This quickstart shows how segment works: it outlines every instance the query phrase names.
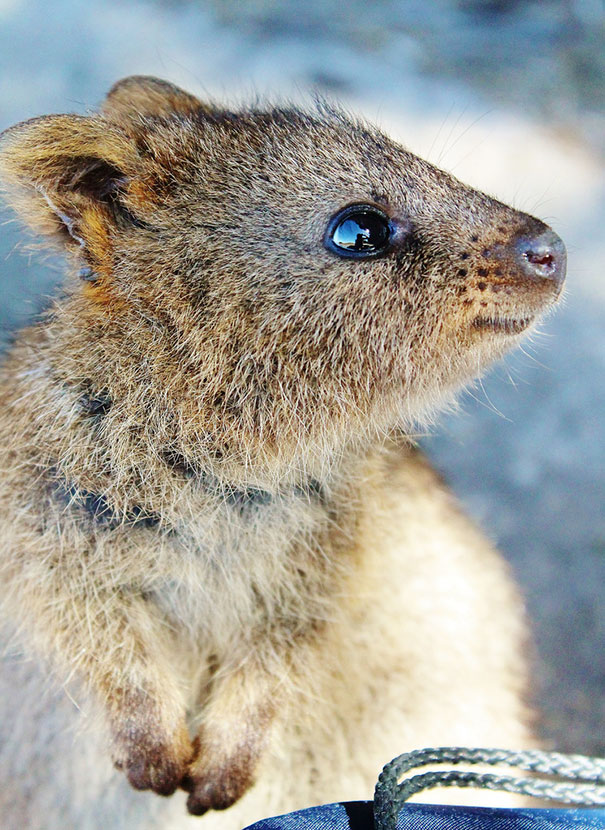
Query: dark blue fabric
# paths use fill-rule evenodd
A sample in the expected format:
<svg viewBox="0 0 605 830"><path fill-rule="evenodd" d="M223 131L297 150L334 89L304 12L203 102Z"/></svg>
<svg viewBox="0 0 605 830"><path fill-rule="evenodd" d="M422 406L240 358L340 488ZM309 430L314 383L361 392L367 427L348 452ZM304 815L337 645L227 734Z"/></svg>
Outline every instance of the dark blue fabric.
<svg viewBox="0 0 605 830"><path fill-rule="evenodd" d="M443 805L414 804L406 804L398 817L397 830L472 830L605 830L605 809L486 808ZM311 808L278 817L263 819L245 830L373 830L373 819L372 802L346 802Z"/></svg>

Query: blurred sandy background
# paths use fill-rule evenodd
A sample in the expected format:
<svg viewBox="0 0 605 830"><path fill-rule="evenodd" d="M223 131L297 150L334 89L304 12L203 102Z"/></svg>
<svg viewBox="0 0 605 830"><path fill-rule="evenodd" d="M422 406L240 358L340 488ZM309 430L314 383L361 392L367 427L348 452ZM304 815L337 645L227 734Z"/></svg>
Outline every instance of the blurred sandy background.
<svg viewBox="0 0 605 830"><path fill-rule="evenodd" d="M537 642L535 671L543 734L554 748L605 754L605 176L605 11L602 0L347 0L155 1L123 3L106 0L0 0L0 129L38 114L93 109L114 80L131 73L160 75L197 93L237 101L258 94L304 101L317 89L383 126L414 151L454 172L458 177L550 222L567 243L569 256L567 301L532 340L463 398L463 412L445 417L423 444L465 504L510 560L524 588ZM12 330L39 309L61 273L58 263L43 263L19 255L20 228L13 222L0 227L1 332L4 343Z"/></svg>

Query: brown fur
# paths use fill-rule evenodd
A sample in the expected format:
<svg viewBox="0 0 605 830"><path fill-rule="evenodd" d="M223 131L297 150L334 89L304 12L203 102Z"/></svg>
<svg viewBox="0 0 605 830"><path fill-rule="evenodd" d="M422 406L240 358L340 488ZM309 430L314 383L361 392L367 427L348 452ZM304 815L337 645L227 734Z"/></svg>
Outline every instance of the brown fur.
<svg viewBox="0 0 605 830"><path fill-rule="evenodd" d="M233 806L216 826L236 828L263 816L323 800L367 797L381 763L416 743L527 744L523 612L503 563L452 503L443 486L405 436L518 339L517 334L552 304L558 292L550 281L527 280L510 260L507 244L515 234L540 232L541 223L459 183L367 126L321 106L312 114L293 109L222 111L154 78L130 78L113 87L99 115L42 117L10 128L0 140L0 171L10 203L36 231L48 234L69 252L65 291L39 323L21 334L2 368L1 576L5 624L29 653L45 656L78 704L102 713L108 737L79 738L66 752L62 736L77 718L58 692L39 704L43 672L6 658L2 684L23 683L23 702L12 698L2 705L22 740L4 743L5 826L85 827L190 826L179 801L137 800L109 770L107 750L133 786L167 794L183 786L191 814ZM324 228L337 209L354 202L378 204L412 234L398 255L360 261L340 259L323 247Z"/></svg>

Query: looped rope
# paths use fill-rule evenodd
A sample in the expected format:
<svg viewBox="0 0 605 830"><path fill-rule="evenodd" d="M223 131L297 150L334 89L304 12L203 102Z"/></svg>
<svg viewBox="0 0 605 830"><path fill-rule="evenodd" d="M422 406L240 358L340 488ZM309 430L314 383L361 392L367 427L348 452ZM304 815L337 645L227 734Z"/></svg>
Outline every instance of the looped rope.
<svg viewBox="0 0 605 830"><path fill-rule="evenodd" d="M397 817L404 802L419 791L438 786L477 787L493 790L501 790L565 803L589 806L605 806L605 759L533 750L521 751L451 747L420 749L398 756L384 767L376 785L374 801L374 816L375 830L395 830ZM469 764L502 765L521 769L550 777L543 781L540 777L521 778L493 773L483 773L454 770L439 770L411 776L398 783L398 779L410 770L432 764ZM569 780L563 781L552 780L552 776Z"/></svg>

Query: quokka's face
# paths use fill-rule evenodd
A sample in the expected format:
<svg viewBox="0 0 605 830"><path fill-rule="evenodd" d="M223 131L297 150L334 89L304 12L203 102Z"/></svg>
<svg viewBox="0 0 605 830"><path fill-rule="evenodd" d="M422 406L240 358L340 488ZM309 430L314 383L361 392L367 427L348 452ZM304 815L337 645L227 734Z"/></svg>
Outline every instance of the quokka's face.
<svg viewBox="0 0 605 830"><path fill-rule="evenodd" d="M311 432L318 424L381 421L380 426L416 415L509 348L558 299L564 278L566 260L563 242L544 224L469 188L395 144L380 133L329 111L305 114L292 110L226 112L210 109L175 88L151 79L127 79L112 90L101 117L81 118L66 116L35 120L8 130L0 146L0 168L19 196L14 200L33 223L64 234L83 270L82 296L100 314L151 319L179 353L179 365L188 374L187 388L217 429L229 422L234 433L243 428L277 438L288 429Z"/></svg>

